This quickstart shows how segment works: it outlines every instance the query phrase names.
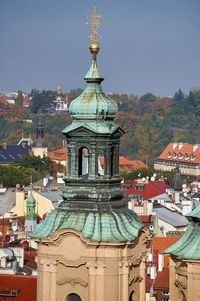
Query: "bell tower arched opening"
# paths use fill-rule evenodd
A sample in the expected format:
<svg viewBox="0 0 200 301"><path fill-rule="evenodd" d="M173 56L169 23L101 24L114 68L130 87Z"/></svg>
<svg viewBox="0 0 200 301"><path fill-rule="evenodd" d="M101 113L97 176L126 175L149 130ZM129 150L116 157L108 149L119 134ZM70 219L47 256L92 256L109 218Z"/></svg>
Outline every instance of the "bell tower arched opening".
<svg viewBox="0 0 200 301"><path fill-rule="evenodd" d="M82 147L79 149L78 156L78 176L80 177L88 174L89 166L88 149L86 147Z"/></svg>

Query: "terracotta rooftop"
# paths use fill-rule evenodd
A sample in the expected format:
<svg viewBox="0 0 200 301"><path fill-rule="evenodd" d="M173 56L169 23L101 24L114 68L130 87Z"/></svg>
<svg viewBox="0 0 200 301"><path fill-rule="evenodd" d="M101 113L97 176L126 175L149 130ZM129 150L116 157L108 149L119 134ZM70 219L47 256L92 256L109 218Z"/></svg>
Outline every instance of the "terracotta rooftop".
<svg viewBox="0 0 200 301"><path fill-rule="evenodd" d="M37 278L33 276L18 275L14 275L0 274L0 301L7 300L25 301L29 300L30 301L36 301L36 296ZM12 293L12 290L18 291L18 295L12 297L6 296L7 293L7 295Z"/></svg>
<svg viewBox="0 0 200 301"><path fill-rule="evenodd" d="M120 170L127 171L131 171L142 168L148 168L148 166L141 161L139 160L129 160L125 157L124 156L120 156L119 159L119 166ZM48 153L48 157L53 160L60 161L65 161L66 159L66 148L64 145L63 147L57 150ZM101 156L99 158L102 168L104 165L104 158L105 157Z"/></svg>
<svg viewBox="0 0 200 301"><path fill-rule="evenodd" d="M172 245L173 244L178 240L179 240L180 237L170 236L172 237L154 237L152 240L152 245L154 250L159 250L157 251L161 252Z"/></svg>
<svg viewBox="0 0 200 301"><path fill-rule="evenodd" d="M140 160L130 160L123 156L119 156L119 169L122 171L131 171L142 168L148 168L148 166ZM99 157L101 165L102 166L104 166L104 157L102 156Z"/></svg>
<svg viewBox="0 0 200 301"><path fill-rule="evenodd" d="M158 159L172 161L180 162L184 162L192 164L200 164L200 144L196 144L180 143L170 143L165 149L159 157Z"/></svg>
<svg viewBox="0 0 200 301"><path fill-rule="evenodd" d="M133 181L130 189L125 192L129 195L140 195L146 200L150 199L165 193L166 191L169 187L166 183L162 181L157 180L155 181L150 181L147 183L138 183L137 181ZM138 187L139 186L141 187ZM141 189L138 189L139 188Z"/></svg>
<svg viewBox="0 0 200 301"><path fill-rule="evenodd" d="M63 147L55 151L51 152L48 153L48 157L53 160L61 161L65 161L66 159L66 148L64 145Z"/></svg>
<svg viewBox="0 0 200 301"><path fill-rule="evenodd" d="M169 269L167 268L163 268L163 269L160 273L158 270L157 275L157 276L154 283L154 289L169 289Z"/></svg>

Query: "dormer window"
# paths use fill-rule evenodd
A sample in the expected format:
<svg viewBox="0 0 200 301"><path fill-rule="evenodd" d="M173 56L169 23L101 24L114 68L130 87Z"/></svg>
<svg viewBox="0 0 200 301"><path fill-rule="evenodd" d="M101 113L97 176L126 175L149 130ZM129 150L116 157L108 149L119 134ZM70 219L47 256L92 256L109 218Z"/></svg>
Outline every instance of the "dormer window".
<svg viewBox="0 0 200 301"><path fill-rule="evenodd" d="M194 154L191 155L191 160L194 161L195 159Z"/></svg>
<svg viewBox="0 0 200 301"><path fill-rule="evenodd" d="M185 154L185 160L188 160L189 158L188 154L186 152Z"/></svg>
<svg viewBox="0 0 200 301"><path fill-rule="evenodd" d="M174 151L173 156L173 158L176 159L177 157L176 153Z"/></svg>
<svg viewBox="0 0 200 301"><path fill-rule="evenodd" d="M183 155L180 151L179 155L179 159L183 159Z"/></svg>
<svg viewBox="0 0 200 301"><path fill-rule="evenodd" d="M171 158L171 152L168 152L168 158Z"/></svg>

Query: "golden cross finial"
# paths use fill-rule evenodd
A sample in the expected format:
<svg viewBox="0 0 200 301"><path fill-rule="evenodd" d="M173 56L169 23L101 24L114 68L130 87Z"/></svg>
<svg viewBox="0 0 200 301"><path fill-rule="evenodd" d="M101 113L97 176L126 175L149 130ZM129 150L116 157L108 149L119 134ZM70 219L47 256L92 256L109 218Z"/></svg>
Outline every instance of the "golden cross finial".
<svg viewBox="0 0 200 301"><path fill-rule="evenodd" d="M98 28L102 25L102 21L101 20L102 16L97 14L96 7L94 7L94 9L91 15L91 16L87 17L89 18L89 20L86 24L90 26L91 26L92 32L90 36L88 37L90 38L92 43L91 42L90 51L95 55L96 55L100 49L98 43L98 39L101 37L98 34ZM96 50L93 49L95 48Z"/></svg>

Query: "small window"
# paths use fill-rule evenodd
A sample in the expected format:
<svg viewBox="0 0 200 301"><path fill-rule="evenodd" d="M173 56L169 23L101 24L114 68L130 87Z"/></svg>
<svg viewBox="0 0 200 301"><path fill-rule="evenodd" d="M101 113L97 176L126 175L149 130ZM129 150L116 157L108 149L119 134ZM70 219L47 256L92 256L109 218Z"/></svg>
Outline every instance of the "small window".
<svg viewBox="0 0 200 301"><path fill-rule="evenodd" d="M183 155L180 151L179 155L179 159L182 159L183 157Z"/></svg>
<svg viewBox="0 0 200 301"><path fill-rule="evenodd" d="M186 152L185 154L185 160L188 160L189 158L188 154Z"/></svg>
<svg viewBox="0 0 200 301"><path fill-rule="evenodd" d="M66 301L81 301L81 299L77 294L71 293L73 294L69 294L67 297Z"/></svg>
<svg viewBox="0 0 200 301"><path fill-rule="evenodd" d="M171 152L168 152L168 158L171 158Z"/></svg>

